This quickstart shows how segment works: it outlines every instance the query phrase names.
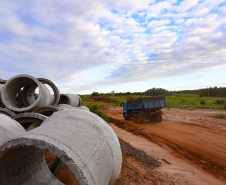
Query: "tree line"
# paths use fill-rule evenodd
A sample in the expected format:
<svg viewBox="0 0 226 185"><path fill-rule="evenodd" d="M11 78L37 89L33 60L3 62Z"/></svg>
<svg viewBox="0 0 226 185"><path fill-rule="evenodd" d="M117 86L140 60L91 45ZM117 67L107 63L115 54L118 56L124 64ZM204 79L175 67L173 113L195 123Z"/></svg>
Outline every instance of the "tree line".
<svg viewBox="0 0 226 185"><path fill-rule="evenodd" d="M133 95L150 96L154 96L163 95L170 96L174 94L199 94L200 97L225 97L226 99L226 87L216 87L217 86L213 87L205 88L201 89L189 90L171 91L161 88L152 88L147 90L143 92L118 92L116 93L113 91L109 93L99 93L94 91L91 95L92 96L102 96L109 95L122 96Z"/></svg>

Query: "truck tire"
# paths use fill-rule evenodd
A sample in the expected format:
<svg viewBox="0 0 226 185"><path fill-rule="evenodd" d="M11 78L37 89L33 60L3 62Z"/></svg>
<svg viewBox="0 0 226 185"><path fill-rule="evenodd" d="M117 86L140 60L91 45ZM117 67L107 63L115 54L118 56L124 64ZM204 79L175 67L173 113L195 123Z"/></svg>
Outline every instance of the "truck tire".
<svg viewBox="0 0 226 185"><path fill-rule="evenodd" d="M136 115L138 114L134 114L133 117L134 122L137 123L138 116Z"/></svg>
<svg viewBox="0 0 226 185"><path fill-rule="evenodd" d="M163 121L162 120L162 115L159 115L159 122Z"/></svg>
<svg viewBox="0 0 226 185"><path fill-rule="evenodd" d="M162 120L162 115L156 115L156 122L161 122Z"/></svg>
<svg viewBox="0 0 226 185"><path fill-rule="evenodd" d="M141 124L143 123L143 119L144 120L142 115L138 115L138 123Z"/></svg>

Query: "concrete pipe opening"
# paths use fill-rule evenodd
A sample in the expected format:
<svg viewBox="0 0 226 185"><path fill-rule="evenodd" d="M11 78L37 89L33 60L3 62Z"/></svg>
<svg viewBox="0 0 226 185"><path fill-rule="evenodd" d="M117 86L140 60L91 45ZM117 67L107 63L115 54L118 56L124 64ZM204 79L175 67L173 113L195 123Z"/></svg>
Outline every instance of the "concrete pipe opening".
<svg viewBox="0 0 226 185"><path fill-rule="evenodd" d="M46 106L35 109L33 112L36 113L42 114L42 115L50 117L48 116L50 116L55 112L59 111L60 110L58 107L54 106L53 106L49 105L51 106Z"/></svg>
<svg viewBox="0 0 226 185"><path fill-rule="evenodd" d="M59 104L67 104L73 106L71 107L76 107L80 106L81 102L81 100L79 96L75 94L60 94L60 97Z"/></svg>
<svg viewBox="0 0 226 185"><path fill-rule="evenodd" d="M12 118L16 121L20 123L24 128L27 131L31 130L40 126L43 122L43 121L47 119L47 117L41 114L29 112L25 112L27 113L22 113L14 115Z"/></svg>
<svg viewBox="0 0 226 185"><path fill-rule="evenodd" d="M25 75L21 74L23 75L18 75L14 77L9 79L4 85L2 89L1 96L2 100L4 104L7 108L16 112L22 112L31 111L37 107L46 106L50 104L51 97L50 96L49 90L40 82L35 78L29 75ZM24 104L23 107L19 107L17 101L19 100L15 97L19 96L20 91L22 91L22 96ZM38 95L36 97L36 95L37 90L38 91Z"/></svg>
<svg viewBox="0 0 226 185"><path fill-rule="evenodd" d="M37 78L38 81L49 86L53 92L54 93L53 98L51 101L51 105L56 106L58 103L60 99L60 94L58 89L56 85L51 81L47 79L43 78Z"/></svg>
<svg viewBox="0 0 226 185"><path fill-rule="evenodd" d="M31 165L31 169L30 171L28 166L24 171L26 172L37 170L37 173L33 174L24 174L20 177L13 177L9 184L16 181L23 180L24 177L28 176L31 181L27 184L34 182L38 182L38 184L49 184L58 183L49 173L43 163L43 159L41 157L40 150L44 151L46 150L61 160L68 168L75 178L78 184L86 184L101 185L112 184L116 181L121 169L122 159L120 145L117 137L111 127L104 122L100 117L90 112L77 109L71 109L69 110L64 110L56 112L52 116L45 120L41 126L26 133L21 135L14 139L4 144L0 149L0 155L5 156L6 160L2 160L2 156L0 159L0 167L4 172L4 174L12 174L13 170L11 169L2 169L8 165L3 163L7 161L9 163L16 160L19 161L31 153L37 153L37 157L32 158L38 162ZM9 181L4 181L5 176L1 174L0 179L0 184L8 182ZM14 156L19 151L10 153L10 152L16 150L20 150L21 148L20 156ZM15 165L13 168L19 169L24 167ZM24 147L29 147L23 152Z"/></svg>

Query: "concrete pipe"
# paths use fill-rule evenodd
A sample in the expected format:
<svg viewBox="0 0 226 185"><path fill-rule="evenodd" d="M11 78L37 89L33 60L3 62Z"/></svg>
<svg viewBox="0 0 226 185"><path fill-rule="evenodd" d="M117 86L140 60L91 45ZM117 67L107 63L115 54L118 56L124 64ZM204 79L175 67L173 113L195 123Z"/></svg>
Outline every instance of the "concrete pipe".
<svg viewBox="0 0 226 185"><path fill-rule="evenodd" d="M43 115L37 113L27 112L26 113L22 113L14 115L12 118L16 121L18 122L28 131L35 128L40 126L45 119L47 119L47 117Z"/></svg>
<svg viewBox="0 0 226 185"><path fill-rule="evenodd" d="M60 110L58 107L54 106L53 106L49 105L51 106L46 106L38 108L33 111L35 113L41 114L45 116L49 116L47 117L51 116L54 112L56 112Z"/></svg>
<svg viewBox="0 0 226 185"><path fill-rule="evenodd" d="M15 117L15 113L6 108L0 108L0 113L8 116L12 118L14 115Z"/></svg>
<svg viewBox="0 0 226 185"><path fill-rule="evenodd" d="M39 107L50 105L50 101L51 97L50 93L47 87L35 78L29 75L27 75L21 74L23 75L18 75L9 79L2 88L1 97L4 104L7 108L16 112L22 112L31 111ZM23 91L23 96L29 104L30 105L23 105L26 107L21 107L21 108L17 106L16 98L17 94L21 91ZM37 87L39 91L37 98L35 96L35 91Z"/></svg>
<svg viewBox="0 0 226 185"><path fill-rule="evenodd" d="M79 106L78 108L82 110L90 111L88 107L84 106Z"/></svg>
<svg viewBox="0 0 226 185"><path fill-rule="evenodd" d="M2 101L1 97L1 93L3 86L3 84L0 84L0 108L5 108L5 106Z"/></svg>
<svg viewBox="0 0 226 185"><path fill-rule="evenodd" d="M72 105L64 104L58 104L57 107L59 110L72 109L76 108L71 106Z"/></svg>
<svg viewBox="0 0 226 185"><path fill-rule="evenodd" d="M60 99L60 94L58 89L55 84L51 81L47 79L43 78L37 78L38 81L44 84L45 84L49 85L52 89L54 93L54 98L52 102L51 100L51 105L56 106L58 103Z"/></svg>
<svg viewBox="0 0 226 185"><path fill-rule="evenodd" d="M73 106L71 107L76 107L80 106L81 102L81 100L79 96L75 94L61 94L60 97L59 104L67 104Z"/></svg>
<svg viewBox="0 0 226 185"><path fill-rule="evenodd" d="M4 115L5 114L0 114L0 146L4 144L6 142L16 137L17 136L22 134L26 132L25 131L23 127L17 122L8 116ZM1 172L2 174L2 171Z"/></svg>
<svg viewBox="0 0 226 185"><path fill-rule="evenodd" d="M118 139L111 127L104 122L100 117L90 112L77 109L73 109L69 110L64 110L56 112L52 116L45 120L41 126L26 133L6 143L0 147L0 168L3 173L0 174L0 184L12 184L16 182L19 184L33 184L34 182L38 184L60 184L49 173L43 161L41 150L47 150L61 160L68 168L74 176L79 184L102 185L113 184L116 180L121 170L122 158L120 146ZM16 173L16 175L12 175L7 180L8 174ZM22 161L14 164L13 161Z"/></svg>
<svg viewBox="0 0 226 185"><path fill-rule="evenodd" d="M0 77L0 84L5 84L7 80L1 79Z"/></svg>

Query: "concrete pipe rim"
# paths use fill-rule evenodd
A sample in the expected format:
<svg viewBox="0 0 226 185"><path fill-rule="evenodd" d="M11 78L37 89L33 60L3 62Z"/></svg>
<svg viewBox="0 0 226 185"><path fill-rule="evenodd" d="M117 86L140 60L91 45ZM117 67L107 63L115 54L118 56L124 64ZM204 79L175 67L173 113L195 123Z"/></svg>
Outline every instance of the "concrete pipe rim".
<svg viewBox="0 0 226 185"><path fill-rule="evenodd" d="M19 123L24 127L24 124L29 123L27 122L32 122L28 127L26 130L27 131L31 130L40 126L48 117L45 116L41 114L30 112L25 112L27 113L22 113L14 115L12 118L13 119Z"/></svg>
<svg viewBox="0 0 226 185"><path fill-rule="evenodd" d="M36 83L37 87L37 88L41 89L41 86L39 81L34 77L30 75L22 74L18 75L17 75L13 77L8 80L7 81L4 85L2 89L1 94L2 101L7 108L16 112L24 112L29 111L29 110L34 108L38 103L41 98L41 97L39 94L36 100L29 106L22 108L18 108L13 106L9 103L8 103L6 99L7 95L5 95L7 87L13 83L15 79L20 78L27 78L32 80Z"/></svg>
<svg viewBox="0 0 226 185"><path fill-rule="evenodd" d="M45 106L37 108L38 109L33 110L33 113L36 113L41 114L45 116L47 116L42 113L47 111L48 112L52 112L52 113L56 112L60 110L57 106L49 105L50 106Z"/></svg>
<svg viewBox="0 0 226 185"><path fill-rule="evenodd" d="M56 146L49 143L44 140L40 140L36 138L35 139L31 138L24 137L20 137L13 139L5 143L1 146L0 147L0 161L2 156L11 150L16 149L27 147L34 147L38 149L41 149L43 152L46 151L50 152L52 154L61 161L63 162L63 165L67 166L69 170L72 174L79 185L88 185L87 179L86 178L82 171L75 163L71 158L66 155L64 151L62 151L57 147Z"/></svg>
<svg viewBox="0 0 226 185"><path fill-rule="evenodd" d="M8 116L12 118L14 115L15 117L15 113L10 110L6 108L0 108L0 113Z"/></svg>
<svg viewBox="0 0 226 185"><path fill-rule="evenodd" d="M51 105L56 106L58 103L60 99L60 94L59 90L55 84L50 80L45 78L37 78L38 81L44 84L45 84L49 85L52 89L54 93L54 100L51 104Z"/></svg>

